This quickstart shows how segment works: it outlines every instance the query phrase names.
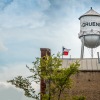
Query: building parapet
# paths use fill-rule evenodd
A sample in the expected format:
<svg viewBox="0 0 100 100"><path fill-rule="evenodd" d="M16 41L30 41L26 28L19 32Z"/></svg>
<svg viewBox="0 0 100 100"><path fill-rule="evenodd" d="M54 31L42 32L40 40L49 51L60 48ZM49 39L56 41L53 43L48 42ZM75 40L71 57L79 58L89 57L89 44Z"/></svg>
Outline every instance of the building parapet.
<svg viewBox="0 0 100 100"><path fill-rule="evenodd" d="M66 68L70 66L70 64L75 62L78 61L79 61L80 65L79 70L84 71L100 71L100 63L98 62L98 58L86 58L82 59L76 58L72 58L74 59L63 59L62 62L62 68Z"/></svg>

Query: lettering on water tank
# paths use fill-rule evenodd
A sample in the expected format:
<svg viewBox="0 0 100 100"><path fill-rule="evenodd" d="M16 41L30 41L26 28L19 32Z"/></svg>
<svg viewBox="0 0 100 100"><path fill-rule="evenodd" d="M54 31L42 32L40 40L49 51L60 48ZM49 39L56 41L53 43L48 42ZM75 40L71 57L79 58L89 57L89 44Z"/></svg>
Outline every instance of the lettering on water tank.
<svg viewBox="0 0 100 100"><path fill-rule="evenodd" d="M100 23L96 22L86 22L82 23L81 27L82 25L82 27L89 26L99 26L100 28Z"/></svg>

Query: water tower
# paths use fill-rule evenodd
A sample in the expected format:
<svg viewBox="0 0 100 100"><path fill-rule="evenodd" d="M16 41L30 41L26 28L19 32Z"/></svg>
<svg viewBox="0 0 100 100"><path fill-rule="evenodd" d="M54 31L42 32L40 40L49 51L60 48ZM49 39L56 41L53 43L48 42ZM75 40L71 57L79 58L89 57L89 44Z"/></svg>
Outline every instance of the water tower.
<svg viewBox="0 0 100 100"><path fill-rule="evenodd" d="M79 39L80 39L82 43L81 46L81 60L83 58L84 52L84 46L86 46L86 47L91 49L91 56L93 59L93 48L95 48L99 46L100 44L100 14L93 10L91 6L91 9L81 16L79 17L80 23L80 28Z"/></svg>

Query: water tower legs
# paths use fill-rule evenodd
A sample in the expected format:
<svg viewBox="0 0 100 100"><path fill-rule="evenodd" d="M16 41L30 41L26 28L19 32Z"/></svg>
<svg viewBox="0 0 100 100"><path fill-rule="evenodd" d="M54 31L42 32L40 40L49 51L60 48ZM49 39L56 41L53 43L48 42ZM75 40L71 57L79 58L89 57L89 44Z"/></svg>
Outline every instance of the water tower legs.
<svg viewBox="0 0 100 100"><path fill-rule="evenodd" d="M84 53L84 35L82 39L81 50L81 59L83 59Z"/></svg>
<svg viewBox="0 0 100 100"><path fill-rule="evenodd" d="M82 40L81 49L81 57L79 58L83 59L84 57L84 46L85 36L83 36L81 42ZM93 58L93 48L91 48L91 58Z"/></svg>
<svg viewBox="0 0 100 100"><path fill-rule="evenodd" d="M91 48L91 58L93 58L93 48Z"/></svg>

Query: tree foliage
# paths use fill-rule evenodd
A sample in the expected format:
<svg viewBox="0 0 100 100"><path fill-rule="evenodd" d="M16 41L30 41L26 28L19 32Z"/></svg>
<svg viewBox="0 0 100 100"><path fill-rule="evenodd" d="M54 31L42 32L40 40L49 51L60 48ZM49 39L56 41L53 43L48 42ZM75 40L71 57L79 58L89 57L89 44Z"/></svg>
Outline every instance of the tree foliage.
<svg viewBox="0 0 100 100"><path fill-rule="evenodd" d="M75 100L85 100L87 99L83 96L76 96L72 98Z"/></svg>
<svg viewBox="0 0 100 100"><path fill-rule="evenodd" d="M13 80L7 81L13 84L11 85L14 85L18 88L25 90L24 91L25 96L33 98L37 100L39 100L39 94L36 94L35 89L33 88L31 83L28 78L24 78L21 76L17 76L19 77L15 77Z"/></svg>
<svg viewBox="0 0 100 100"><path fill-rule="evenodd" d="M65 89L67 89L71 88L72 80L71 81L71 76L77 73L78 71L79 63L77 62L73 63L67 68L62 68L62 58L61 60L59 55L58 53L55 57L55 55L49 56L47 55L41 58L36 58L36 60L37 61L33 62L33 67L31 68L27 66L26 66L30 71L31 73L32 71L32 75L27 77L28 78L24 78L21 76L15 77L13 80L7 81L13 84L11 85L14 85L19 88L24 90L25 94L25 96L33 98L37 100L39 100L39 96L41 95L42 100L62 100L61 96L63 93ZM46 84L46 90L45 88L46 94L41 94L43 93L36 94L36 93L33 86L32 88L32 82L34 82L38 84L39 82L40 84L41 79L45 80ZM63 100L65 100L64 98Z"/></svg>

